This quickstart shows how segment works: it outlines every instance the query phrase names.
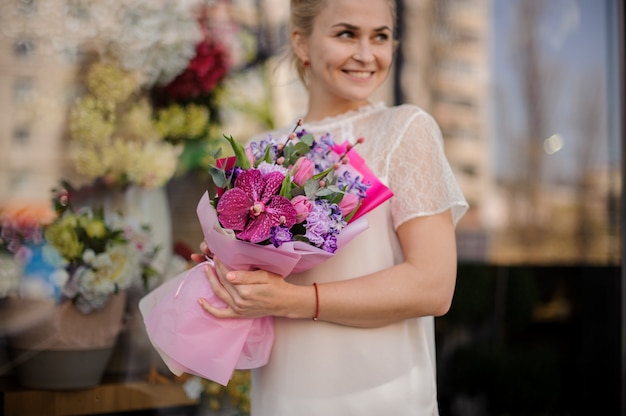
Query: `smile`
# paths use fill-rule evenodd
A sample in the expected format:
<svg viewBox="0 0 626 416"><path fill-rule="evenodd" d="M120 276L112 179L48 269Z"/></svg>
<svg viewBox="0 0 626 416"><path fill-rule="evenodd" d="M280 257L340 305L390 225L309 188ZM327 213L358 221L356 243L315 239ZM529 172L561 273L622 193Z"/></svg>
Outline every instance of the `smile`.
<svg viewBox="0 0 626 416"><path fill-rule="evenodd" d="M373 74L373 72L371 71L352 71L344 70L345 73L353 78L366 79L370 78Z"/></svg>

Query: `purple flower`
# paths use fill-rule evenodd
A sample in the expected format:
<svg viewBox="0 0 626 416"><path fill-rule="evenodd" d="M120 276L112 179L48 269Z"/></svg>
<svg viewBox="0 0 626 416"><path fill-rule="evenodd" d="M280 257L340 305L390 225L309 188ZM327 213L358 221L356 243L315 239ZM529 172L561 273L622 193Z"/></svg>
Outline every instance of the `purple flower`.
<svg viewBox="0 0 626 416"><path fill-rule="evenodd" d="M259 160L263 158L269 146L270 150L269 153L272 160L276 160L278 154L278 150L277 146L276 141L271 135L266 136L268 137L257 142L250 142L249 149L254 157L255 160Z"/></svg>
<svg viewBox="0 0 626 416"><path fill-rule="evenodd" d="M309 214L306 220L305 227L306 231L305 236L311 243L318 247L324 248L324 245L331 236L339 233L346 224L341 215L341 210L337 204L331 204L326 200L316 200L312 210ZM329 245L332 245L332 241L329 241Z"/></svg>
<svg viewBox="0 0 626 416"><path fill-rule="evenodd" d="M366 197L367 191L371 185L363 182L361 176L353 172L349 169L340 168L339 172L337 172L337 186L341 189L348 193L354 193L358 195L361 199Z"/></svg>
<svg viewBox="0 0 626 416"><path fill-rule="evenodd" d="M217 212L218 218L223 227L234 230L237 237L242 240L257 243L267 240L271 235L271 229L275 226L284 226L289 228L295 224L296 218L296 212L288 198L278 195L285 176L279 172L274 172L264 175L257 169L249 169L241 172L238 176L233 188L225 192L221 197L217 205Z"/></svg>
<svg viewBox="0 0 626 416"><path fill-rule="evenodd" d="M272 244L276 247L280 247L283 243L292 241L293 235L289 230L289 228L284 226L275 226L271 228L271 233L270 240Z"/></svg>
<svg viewBox="0 0 626 416"><path fill-rule="evenodd" d="M226 171L226 177L231 177L231 181L233 184L236 180L238 176L243 170L242 168L236 166L236 167L233 168Z"/></svg>
<svg viewBox="0 0 626 416"><path fill-rule="evenodd" d="M329 234L322 245L321 248L326 251L334 254L337 249L337 238L335 234Z"/></svg>

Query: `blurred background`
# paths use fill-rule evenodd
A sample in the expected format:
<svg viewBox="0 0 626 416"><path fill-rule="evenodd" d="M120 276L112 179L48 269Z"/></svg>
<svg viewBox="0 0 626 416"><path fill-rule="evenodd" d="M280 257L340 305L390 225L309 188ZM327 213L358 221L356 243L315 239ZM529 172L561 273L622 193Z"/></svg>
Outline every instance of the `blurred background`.
<svg viewBox="0 0 626 416"><path fill-rule="evenodd" d="M624 42L624 5L618 0L397 0L399 48L391 76L376 98L391 104L414 103L431 113L441 126L447 155L471 208L457 227L459 266L457 290L451 312L436 320L441 416L520 415L626 415L626 281L623 275ZM66 180L84 199L113 205L110 190L138 189L133 195L123 194L127 211L149 222L161 247L158 271L164 276L176 267L171 262L195 250L202 239L195 212L198 199L211 186L207 168L225 133L243 141L257 133L293 123L304 110L306 92L281 55L288 39L288 0L119 0L1 0L0 13L0 207L49 205L51 189ZM199 405L187 403L171 414L200 414L207 405L205 391ZM178 407L165 403L157 413ZM11 400L5 388L5 408ZM10 295L9 284L1 295Z"/></svg>

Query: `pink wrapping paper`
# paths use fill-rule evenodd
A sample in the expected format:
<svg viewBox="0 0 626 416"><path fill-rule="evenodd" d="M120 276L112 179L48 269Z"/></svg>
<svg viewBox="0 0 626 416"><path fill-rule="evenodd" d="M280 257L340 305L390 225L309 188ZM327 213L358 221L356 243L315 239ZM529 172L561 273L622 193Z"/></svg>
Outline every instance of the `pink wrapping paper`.
<svg viewBox="0 0 626 416"><path fill-rule="evenodd" d="M177 375L184 373L196 375L226 385L235 369L250 369L265 365L269 358L274 338L273 322L271 317L248 319L218 319L205 312L196 300L203 296L216 306L226 306L213 293L203 270L206 261L167 281L144 297L139 304L150 340L170 370ZM204 193L198 205L197 212L208 248L231 269L244 270L263 269L283 276L307 270L328 259L332 254L303 242L288 242L279 247L258 245L238 240L224 233L218 221L215 209L211 205L208 193ZM369 226L363 217L347 225L338 236L338 250Z"/></svg>
<svg viewBox="0 0 626 416"><path fill-rule="evenodd" d="M369 168L362 157L352 148L346 155L349 161L349 165L353 167L357 171L363 175L363 182L371 184L367 192L367 197L362 202L358 210L351 219L352 222L363 216L393 196L392 191L383 184L374 174ZM333 149L334 152L341 155L345 152L350 142L345 141L342 145L336 145Z"/></svg>

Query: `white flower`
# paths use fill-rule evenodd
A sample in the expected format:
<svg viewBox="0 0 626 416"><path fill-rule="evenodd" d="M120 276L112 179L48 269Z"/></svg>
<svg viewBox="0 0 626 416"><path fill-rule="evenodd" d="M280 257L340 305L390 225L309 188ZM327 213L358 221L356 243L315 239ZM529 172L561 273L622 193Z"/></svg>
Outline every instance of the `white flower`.
<svg viewBox="0 0 626 416"><path fill-rule="evenodd" d="M55 270L50 277L50 281L58 288L63 288L67 283L69 279L69 274L65 268Z"/></svg>
<svg viewBox="0 0 626 416"><path fill-rule="evenodd" d="M95 252L91 249L87 249L83 252L82 256L82 260L86 263L88 264L93 262L96 256Z"/></svg>
<svg viewBox="0 0 626 416"><path fill-rule="evenodd" d="M283 175L287 175L288 169L280 165L271 164L266 162L261 162L257 167L260 172L265 175L272 172L277 172L275 171L282 173Z"/></svg>

